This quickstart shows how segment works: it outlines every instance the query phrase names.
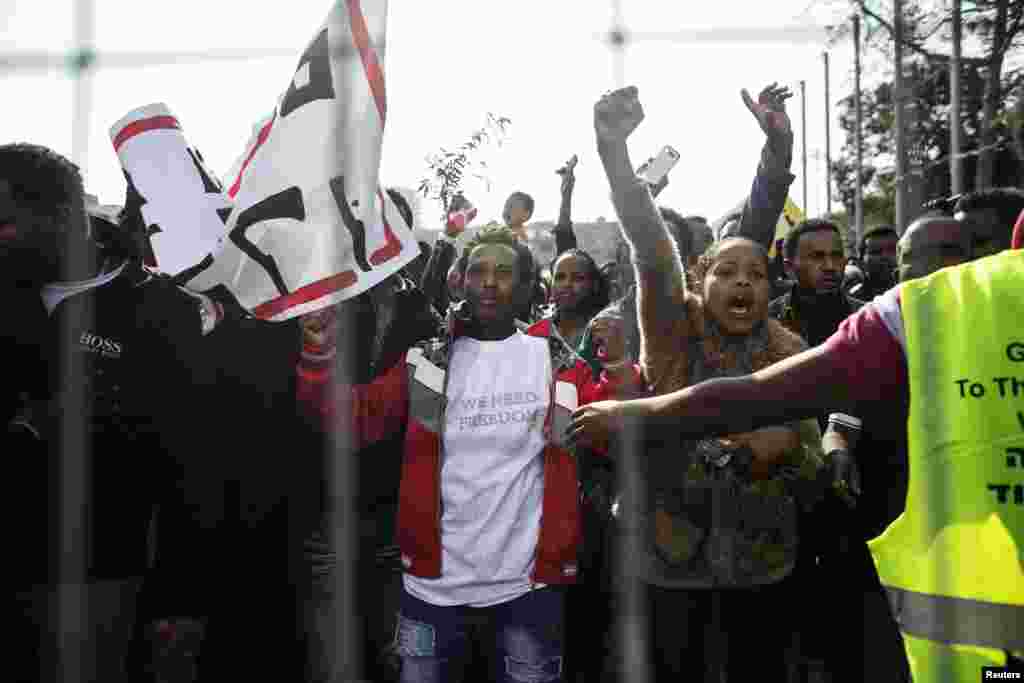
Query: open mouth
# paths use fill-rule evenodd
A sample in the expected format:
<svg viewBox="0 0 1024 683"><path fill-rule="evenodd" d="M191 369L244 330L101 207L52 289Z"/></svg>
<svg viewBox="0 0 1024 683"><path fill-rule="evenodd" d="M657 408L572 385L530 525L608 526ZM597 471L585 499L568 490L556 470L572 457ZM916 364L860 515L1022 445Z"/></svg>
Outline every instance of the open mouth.
<svg viewBox="0 0 1024 683"><path fill-rule="evenodd" d="M0 222L0 241L9 241L15 239L17 236L17 227L14 223L8 222Z"/></svg>
<svg viewBox="0 0 1024 683"><path fill-rule="evenodd" d="M600 360L604 360L608 358L608 354L607 343L603 340L599 339L595 339L594 349L596 357Z"/></svg>
<svg viewBox="0 0 1024 683"><path fill-rule="evenodd" d="M749 316L753 309L753 303L749 297L742 295L731 295L727 301L727 309L729 313L735 316L742 317Z"/></svg>

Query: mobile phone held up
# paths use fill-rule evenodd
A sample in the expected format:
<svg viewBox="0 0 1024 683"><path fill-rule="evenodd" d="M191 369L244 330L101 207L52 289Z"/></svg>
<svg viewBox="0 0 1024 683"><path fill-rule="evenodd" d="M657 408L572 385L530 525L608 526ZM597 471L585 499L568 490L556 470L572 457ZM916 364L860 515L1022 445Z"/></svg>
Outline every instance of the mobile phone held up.
<svg viewBox="0 0 1024 683"><path fill-rule="evenodd" d="M647 162L640 167L637 172L637 176L644 180L649 184L653 186L659 185L671 170L679 162L680 155L673 147L666 145L662 149L657 156Z"/></svg>

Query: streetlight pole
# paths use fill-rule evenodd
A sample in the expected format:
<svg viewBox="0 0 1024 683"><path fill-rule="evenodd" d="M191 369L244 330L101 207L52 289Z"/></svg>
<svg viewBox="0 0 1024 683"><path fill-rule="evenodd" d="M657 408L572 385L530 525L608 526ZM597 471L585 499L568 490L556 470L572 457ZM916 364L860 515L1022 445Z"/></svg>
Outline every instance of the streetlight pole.
<svg viewBox="0 0 1024 683"><path fill-rule="evenodd" d="M803 209L805 213L809 213L807 182L807 143L806 120L806 81L800 80L801 106L801 139L802 161L802 193Z"/></svg>
<svg viewBox="0 0 1024 683"><path fill-rule="evenodd" d="M830 98L829 75L829 56L827 51L823 52L825 104L825 178L826 196L825 200L826 206L826 215L831 215L831 167L830 144Z"/></svg>
<svg viewBox="0 0 1024 683"><path fill-rule="evenodd" d="M961 92L960 77L962 30L961 0L951 0L952 22L952 52L950 62L949 82L950 86L950 148L949 157L950 161L951 191L954 196L964 192L962 160L960 156L961 148L961 123L960 119L961 103Z"/></svg>
<svg viewBox="0 0 1024 683"><path fill-rule="evenodd" d="M863 217L863 180L862 115L861 73L860 44L860 16L855 14L853 18L854 66L855 111L855 178L854 219L855 233L858 243L863 239L864 230Z"/></svg>
<svg viewBox="0 0 1024 683"><path fill-rule="evenodd" d="M622 11L621 0L612 0L612 25L607 38L612 52L612 67L614 84L616 88L625 88L625 47L626 39L625 26Z"/></svg>
<svg viewBox="0 0 1024 683"><path fill-rule="evenodd" d="M894 49L895 65L893 89L894 93L896 166L896 197L895 214L896 228L901 234L906 226L906 214L907 168L905 132L903 61L903 32L904 28L902 0L894 0Z"/></svg>
<svg viewBox="0 0 1024 683"><path fill-rule="evenodd" d="M95 56L94 36L95 32L95 13L94 0L77 0L74 9L74 38L75 48L68 65L72 72L73 84L72 125L72 159L85 175L88 152L89 127L92 93L92 68Z"/></svg>

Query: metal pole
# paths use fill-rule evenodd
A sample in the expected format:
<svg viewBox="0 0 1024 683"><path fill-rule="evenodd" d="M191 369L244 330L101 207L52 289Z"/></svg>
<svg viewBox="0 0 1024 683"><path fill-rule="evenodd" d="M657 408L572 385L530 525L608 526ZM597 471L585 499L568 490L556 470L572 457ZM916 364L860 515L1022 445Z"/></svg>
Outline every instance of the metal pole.
<svg viewBox="0 0 1024 683"><path fill-rule="evenodd" d="M960 0L951 0L952 20L952 52L950 63L949 83L950 87L950 161L951 191L953 195L962 194L964 190L962 161L960 157L961 147L961 124L960 120L961 102L961 87L960 82L961 68L962 21Z"/></svg>
<svg viewBox="0 0 1024 683"><path fill-rule="evenodd" d="M70 66L73 80L72 127L72 159L85 175L88 153L89 124L91 105L92 77L91 73L94 60L95 11L94 0L77 0L75 7L74 41L75 45Z"/></svg>
<svg viewBox="0 0 1024 683"><path fill-rule="evenodd" d="M809 215L808 195L807 184L807 143L806 120L806 84L804 80L800 80L801 104L801 130L802 168L802 192L803 210Z"/></svg>
<svg viewBox="0 0 1024 683"><path fill-rule="evenodd" d="M56 651L52 660L43 662L43 668L51 667L56 681L75 683L91 678L96 671L95 644L90 636L88 613L90 608L87 590L87 547L85 541L87 530L89 464L92 456L89 414L91 410L86 381L76 364L59 363L61 392L58 399L59 421L57 439L60 457L58 478L60 499L56 599ZM74 7L74 38L77 51L73 64L72 159L83 171L87 154L88 115L90 82L83 72L90 62L94 31L94 0L77 0ZM67 249L61 267L63 280L78 279L87 266L88 255L80 249ZM61 338L69 342L75 329L94 329L86 318L91 314L85 310L69 312L61 322ZM71 349L60 348L57 357L66 359L73 353Z"/></svg>
<svg viewBox="0 0 1024 683"><path fill-rule="evenodd" d="M853 20L854 63L855 93L855 175L854 218L855 234L859 245L863 237L864 232L863 217L863 188L862 177L863 160L862 137L862 103L861 80L860 37L860 15L854 15Z"/></svg>
<svg viewBox="0 0 1024 683"><path fill-rule="evenodd" d="M825 189L826 215L831 215L831 168L830 145L830 99L829 76L829 56L827 50L823 54L824 73L825 105Z"/></svg>
<svg viewBox="0 0 1024 683"><path fill-rule="evenodd" d="M612 67L614 88L625 88L625 50L626 36L621 4L621 0L612 0L612 25L607 38L612 51Z"/></svg>
<svg viewBox="0 0 1024 683"><path fill-rule="evenodd" d="M906 225L906 153L905 130L903 62L903 19L902 0L894 0L894 60L895 64L893 89L894 95L896 166L896 194L895 219L897 231L902 233Z"/></svg>

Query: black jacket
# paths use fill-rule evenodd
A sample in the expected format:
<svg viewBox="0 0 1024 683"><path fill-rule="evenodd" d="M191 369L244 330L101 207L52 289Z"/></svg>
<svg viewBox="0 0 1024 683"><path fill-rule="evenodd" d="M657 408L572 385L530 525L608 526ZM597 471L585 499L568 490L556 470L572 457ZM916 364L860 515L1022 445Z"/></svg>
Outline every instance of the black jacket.
<svg viewBox="0 0 1024 683"><path fill-rule="evenodd" d="M774 300L770 303L768 312L770 317L779 321L789 330L799 335L812 347L821 344L836 331L843 320L863 306L864 302L838 291L830 295L821 295L810 297L800 294L798 285L794 284L790 291Z"/></svg>
<svg viewBox="0 0 1024 683"><path fill-rule="evenodd" d="M15 525L19 560L15 564L24 583L48 583L57 579L60 508L70 500L60 488L61 472L80 471L84 480L85 512L80 521L89 577L110 578L141 574L147 565L149 524L154 506L175 495L182 462L200 452L208 413L202 403L213 383L201 354L202 328L198 300L162 278L153 278L130 265L111 282L65 299L48 315L40 305L15 335L4 335L5 346L18 350L16 355L5 356L3 376L12 380L7 392L20 396L12 424L9 413L4 437L20 452L3 451L12 456L13 505L20 523ZM36 346L33 353L24 345L32 338Z"/></svg>

